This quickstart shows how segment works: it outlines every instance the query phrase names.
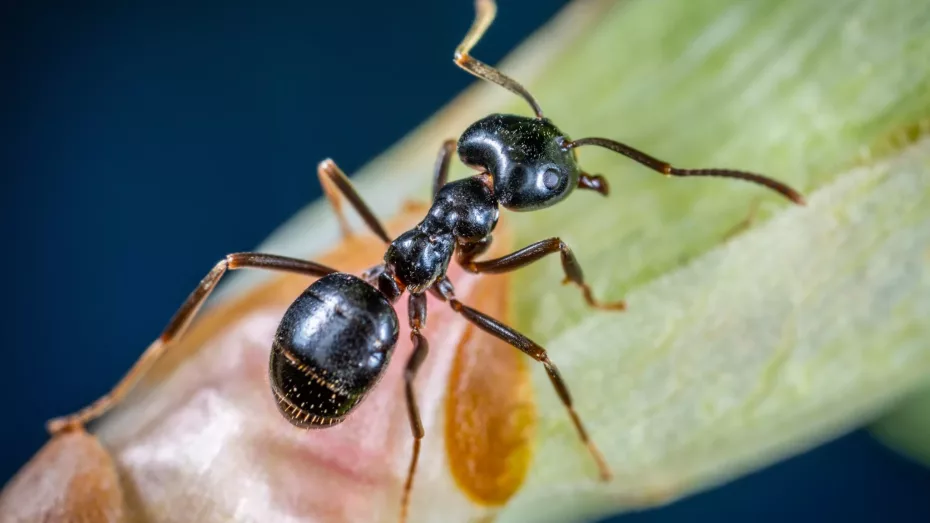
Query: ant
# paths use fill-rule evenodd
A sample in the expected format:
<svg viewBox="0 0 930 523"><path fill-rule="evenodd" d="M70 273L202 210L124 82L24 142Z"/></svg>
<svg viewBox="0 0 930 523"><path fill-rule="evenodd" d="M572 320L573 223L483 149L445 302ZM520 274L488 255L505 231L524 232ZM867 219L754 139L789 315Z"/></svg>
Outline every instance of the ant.
<svg viewBox="0 0 930 523"><path fill-rule="evenodd" d="M340 205L344 197L361 216L370 230L388 246L382 262L357 277L311 261L261 253L231 253L215 265L174 315L158 339L143 354L121 381L107 394L77 413L48 422L52 434L84 425L120 402L143 374L185 330L226 271L248 268L297 273L318 278L286 310L272 343L269 365L271 388L282 416L299 428L324 428L343 422L378 383L388 365L399 336L399 321L393 306L406 292L409 296L409 323L413 348L404 373L406 402L413 439L412 454L401 500L401 521L405 521L423 433L414 388L415 375L428 354L428 343L422 332L427 322L427 291L485 332L507 342L543 365L577 432L595 462L602 480L609 481L612 473L575 410L568 387L544 348L513 328L460 302L446 273L452 257L470 273L502 273L517 270L554 253L560 255L566 283L578 285L588 306L609 310L625 310L625 302L597 302L571 249L559 238L546 239L497 259L475 261L489 248L501 207L514 211L534 211L558 204L576 188L608 195L608 184L602 176L588 174L577 165L577 147L592 145L612 150L666 176L714 176L740 179L760 184L803 206L804 198L789 186L758 174L724 169L680 169L620 142L594 137L572 140L544 116L538 102L517 82L469 55L496 16L494 0L476 0L476 18L454 55L454 62L468 73L517 93L530 105L536 117L493 114L470 125L457 141L444 141L434 169L432 206L419 224L393 240L338 166L330 159L318 164L318 174L325 193L337 212L343 230L347 227ZM479 172L470 177L448 183L448 168L454 149L462 162Z"/></svg>

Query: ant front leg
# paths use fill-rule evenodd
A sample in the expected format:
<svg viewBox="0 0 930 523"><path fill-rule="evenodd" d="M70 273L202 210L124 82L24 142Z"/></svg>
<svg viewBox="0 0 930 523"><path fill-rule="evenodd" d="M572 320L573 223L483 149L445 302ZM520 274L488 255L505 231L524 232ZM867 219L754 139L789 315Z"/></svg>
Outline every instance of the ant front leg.
<svg viewBox="0 0 930 523"><path fill-rule="evenodd" d="M579 179L578 188L585 190L592 190L600 194L605 197L609 195L609 186L605 178L601 175L591 175L583 171L581 171Z"/></svg>
<svg viewBox="0 0 930 523"><path fill-rule="evenodd" d="M451 139L443 142L436 160L434 175L432 195L434 200L440 189L447 183L450 164L451 159L454 154L456 146L456 141Z"/></svg>
<svg viewBox="0 0 930 523"><path fill-rule="evenodd" d="M438 291L450 304L453 310L487 333L504 341L523 352L542 364L545 368L549 378L561 401L566 408L579 437L588 449L598 468L600 477L604 481L609 481L612 477L610 469L599 450L590 437L574 407L572 398L567 386L557 367L549 358L545 349L514 329L487 315L465 305L455 298L452 286L448 279L441 279L436 286Z"/></svg>
<svg viewBox="0 0 930 523"><path fill-rule="evenodd" d="M457 261L467 270L474 273L504 273L519 269L539 260L548 255L559 252L565 277L563 283L572 282L581 289L585 300L590 307L606 310L626 310L626 303L622 301L603 303L595 299L589 286L585 283L582 269L570 248L561 239L556 237L538 242L510 254L490 260L477 262L471 260L477 255L468 256L465 252Z"/></svg>
<svg viewBox="0 0 930 523"><path fill-rule="evenodd" d="M447 183L451 158L455 155L456 141L451 139L443 142L436 159L433 176L433 182L431 196L431 201L435 201L435 198L440 189ZM411 199L404 201L403 207L404 211L409 212L423 213L427 210L422 203Z"/></svg>
<svg viewBox="0 0 930 523"><path fill-rule="evenodd" d="M354 188L350 180L340 168L330 159L326 159L318 165L318 175L325 195L335 209L341 230L345 236L350 236L351 232L347 220L342 212L341 203L342 197L346 198L353 207L361 216L366 224L373 233L386 243L390 243L391 239L381 223Z"/></svg>
<svg viewBox="0 0 930 523"><path fill-rule="evenodd" d="M51 420L47 424L47 430L53 435L73 427L79 427L101 416L122 401L134 386L166 351L172 342L181 337L201 307L227 271L248 268L253 268L321 277L338 271L311 261L260 253L236 253L228 255L214 266L176 312L158 339L150 345L125 376L106 394L88 406L73 414Z"/></svg>
<svg viewBox="0 0 930 523"><path fill-rule="evenodd" d="M480 240L473 242L459 242L456 246L456 259L459 264L468 270L474 259L485 253L490 247L493 241L493 235L488 235Z"/></svg>
<svg viewBox="0 0 930 523"><path fill-rule="evenodd" d="M411 429L414 439L412 454L407 476L403 489L400 523L406 522L409 505L409 500L421 445L421 441L424 436L424 432L414 391L414 381L417 373L428 353L428 342L420 331L425 325L427 314L427 307L426 294L411 294L409 298L408 309L411 332L411 340L413 344L413 351L407 363L404 375L406 401Z"/></svg>

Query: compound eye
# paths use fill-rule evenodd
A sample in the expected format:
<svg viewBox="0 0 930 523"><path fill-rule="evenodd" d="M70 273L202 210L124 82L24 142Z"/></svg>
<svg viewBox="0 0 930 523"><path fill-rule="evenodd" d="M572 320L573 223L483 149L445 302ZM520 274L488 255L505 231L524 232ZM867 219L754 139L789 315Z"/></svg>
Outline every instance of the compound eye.
<svg viewBox="0 0 930 523"><path fill-rule="evenodd" d="M557 169L553 168L548 168L545 172L543 176L543 182L546 188L550 190L555 190L560 186L561 182L561 173Z"/></svg>

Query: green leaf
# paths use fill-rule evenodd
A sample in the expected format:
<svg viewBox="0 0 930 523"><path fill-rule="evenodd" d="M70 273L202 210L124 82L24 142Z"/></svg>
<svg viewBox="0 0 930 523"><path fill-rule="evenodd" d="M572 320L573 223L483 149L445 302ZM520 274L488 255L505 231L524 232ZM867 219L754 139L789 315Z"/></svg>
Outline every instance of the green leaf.
<svg viewBox="0 0 930 523"><path fill-rule="evenodd" d="M515 248L546 237L559 236L573 248L599 298L628 300L630 310L623 314L589 311L575 288L558 286L562 276L555 260L525 269L512 283L518 327L548 348L573 390L581 413L618 477L602 486L541 369L534 371L541 420L536 458L527 485L503 511L499 521L560 521L660 503L704 489L803 450L871 420L930 381L930 138L930 4L920 0L845 0L832 2L743 0L633 0L622 2L579 2L502 67L530 88L549 117L571 136L603 136L621 140L682 167L731 167L761 172L794 185L809 196L809 207L797 208L751 183L714 179L666 179L604 150L581 150L584 169L605 174L612 187L610 198L584 192L547 211L503 216L517 230ZM401 195L425 195L432 160L440 142L490 111L529 111L520 100L494 86L480 86L358 175L359 190L387 215L398 208ZM332 224L327 206L314 205L272 238L267 248L306 255L322 249L337 233L306 243L309 224ZM756 205L759 210L745 231L739 227Z"/></svg>
<svg viewBox="0 0 930 523"><path fill-rule="evenodd" d="M892 411L872 426L872 433L891 447L930 467L930 390L925 390L921 393L916 394L901 403Z"/></svg>

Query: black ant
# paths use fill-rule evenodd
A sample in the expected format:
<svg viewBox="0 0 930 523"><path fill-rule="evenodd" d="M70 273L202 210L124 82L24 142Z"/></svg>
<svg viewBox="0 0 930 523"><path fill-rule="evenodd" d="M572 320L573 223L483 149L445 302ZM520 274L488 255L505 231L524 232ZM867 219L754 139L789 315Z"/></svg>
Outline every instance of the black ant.
<svg viewBox="0 0 930 523"><path fill-rule="evenodd" d="M300 428L325 428L342 422L377 384L388 365L399 335L399 321L393 306L406 291L409 295L409 322L413 347L404 375L406 400L413 437L413 450L401 503L401 521L405 520L421 442L424 435L414 391L414 379L428 352L428 342L421 332L427 320L427 291L450 305L453 310L488 333L502 339L542 364L605 482L612 474L574 409L569 389L544 348L510 327L458 301L446 273L452 257L471 273L501 273L515 270L559 252L566 282L577 284L589 306L622 311L625 302L601 303L594 299L572 250L558 238L544 240L497 259L475 261L489 248L501 206L514 211L532 211L556 205L577 188L608 195L608 184L602 176L585 173L577 164L576 149L589 144L610 149L667 176L715 176L742 179L763 185L802 205L803 196L782 183L757 174L723 169L680 169L619 142L603 138L570 139L542 114L539 104L520 84L469 55L493 20L497 9L493 0L476 0L476 19L454 54L455 64L479 78L499 85L525 98L536 117L492 114L471 125L457 141L444 142L435 167L432 204L425 218L415 227L392 240L343 172L330 159L319 164L318 173L325 192L344 224L339 201L344 196L376 235L388 245L383 262L358 277L311 261L258 253L230 253L213 268L181 306L162 333L127 374L109 393L75 414L48 422L52 434L90 422L121 401L140 377L183 332L227 270L253 268L298 273L319 278L296 299L283 316L272 344L269 367L271 387L281 414ZM469 178L447 182L450 157L456 148L461 161L480 172Z"/></svg>

